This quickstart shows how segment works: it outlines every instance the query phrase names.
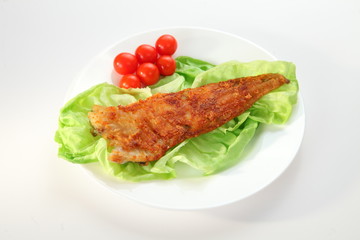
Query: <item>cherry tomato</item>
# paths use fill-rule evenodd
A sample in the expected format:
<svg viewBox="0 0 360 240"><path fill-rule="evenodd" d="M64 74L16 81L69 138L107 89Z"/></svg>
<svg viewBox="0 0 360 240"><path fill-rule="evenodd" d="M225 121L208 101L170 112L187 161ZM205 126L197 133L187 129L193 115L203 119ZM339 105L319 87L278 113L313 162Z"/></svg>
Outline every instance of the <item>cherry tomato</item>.
<svg viewBox="0 0 360 240"><path fill-rule="evenodd" d="M161 75L167 76L171 75L175 72L176 68L176 63L174 59L171 56L167 55L164 55L160 56L156 63L156 64L158 67Z"/></svg>
<svg viewBox="0 0 360 240"><path fill-rule="evenodd" d="M139 62L139 63L143 63L147 62L154 63L156 62L158 53L154 47L146 44L142 44L144 45L141 45L136 49L135 54Z"/></svg>
<svg viewBox="0 0 360 240"><path fill-rule="evenodd" d="M177 42L175 38L171 35L167 34L160 36L157 40L155 45L156 47L157 52L161 55L173 55L175 52L177 48Z"/></svg>
<svg viewBox="0 0 360 240"><path fill-rule="evenodd" d="M138 64L137 58L132 54L128 53L121 53L115 57L114 62L114 68L116 72L123 75L128 74L134 73L136 71Z"/></svg>
<svg viewBox="0 0 360 240"><path fill-rule="evenodd" d="M160 75L158 67L155 64L151 63L143 63L138 67L137 71L137 75L144 84L148 86L148 85L152 85L158 82Z"/></svg>
<svg viewBox="0 0 360 240"><path fill-rule="evenodd" d="M127 89L130 88L141 88L142 86L140 79L135 75L131 74L125 74L120 81L119 86L119 87Z"/></svg>

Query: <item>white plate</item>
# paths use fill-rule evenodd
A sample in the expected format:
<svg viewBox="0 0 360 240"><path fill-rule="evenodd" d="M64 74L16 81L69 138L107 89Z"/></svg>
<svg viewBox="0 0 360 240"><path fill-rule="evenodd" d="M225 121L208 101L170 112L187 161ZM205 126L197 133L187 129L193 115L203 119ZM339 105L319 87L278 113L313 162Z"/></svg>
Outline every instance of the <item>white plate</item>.
<svg viewBox="0 0 360 240"><path fill-rule="evenodd" d="M249 196L259 191L276 179L290 164L298 151L302 140L305 124L305 118L302 98L299 93L298 103L288 123L283 126L261 126L252 142L246 149L243 159L235 166L223 172L207 177L190 175L181 177L171 180L155 181L136 183L124 182L103 173L101 168L96 164L81 165L94 179L116 193L137 201L153 206L171 209L199 209L215 207L234 202ZM115 44L93 59L74 82L67 95L68 99L96 84L103 82L113 82L114 76L112 68L112 61L117 54L125 51L134 52L137 46L145 43L153 45L159 36L166 33L174 35L178 41L178 49L175 56L183 55L201 59L216 64L231 60L247 61L256 60L276 60L276 58L260 47L249 41L234 35L209 29L180 27L176 28L161 29L138 34L125 39Z"/></svg>

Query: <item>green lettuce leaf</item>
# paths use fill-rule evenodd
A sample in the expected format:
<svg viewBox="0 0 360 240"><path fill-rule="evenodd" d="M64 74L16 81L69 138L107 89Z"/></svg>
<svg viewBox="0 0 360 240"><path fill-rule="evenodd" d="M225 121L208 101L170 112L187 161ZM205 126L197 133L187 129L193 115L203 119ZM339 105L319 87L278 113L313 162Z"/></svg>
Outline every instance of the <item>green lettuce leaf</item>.
<svg viewBox="0 0 360 240"><path fill-rule="evenodd" d="M59 156L71 162L81 164L85 163L96 162L110 174L122 179L130 181L139 181L161 179L170 179L177 176L176 163L180 162L188 165L205 175L216 173L232 166L238 162L244 149L253 137L259 124L264 123L282 124L286 122L291 114L292 108L297 99L298 85L295 74L295 67L292 63L281 61L256 61L244 63L232 61L216 66L206 62L188 57L178 57L176 61L177 65L176 73L162 79L156 84L150 87L141 89L122 89L107 83L99 84L80 94L71 100L61 109L59 119L59 126L55 136L55 141L59 143ZM92 134L92 128L87 115L95 104L105 106L127 105L160 92L166 93L179 91L189 87L197 87L206 84L240 77L271 73L280 73L290 80L290 84L285 85L266 95L257 102L246 112L213 131L195 138L189 139L171 149L160 159L145 166L130 162L123 164L114 163L107 160L111 149L108 148L106 140Z"/></svg>
<svg viewBox="0 0 360 240"><path fill-rule="evenodd" d="M176 58L176 73L177 73L181 75L185 78L184 87L183 89L191 87L196 76L201 73L214 67L216 66L212 64L198 59L195 59L190 57L182 56L181 56Z"/></svg>
<svg viewBox="0 0 360 240"><path fill-rule="evenodd" d="M206 84L219 82L225 79L230 79L258 75L268 73L278 73L283 75L290 80L290 84L286 84L262 97L259 101L256 102L250 110L250 118L261 123L274 124L282 124L286 122L290 116L292 111L292 107L297 101L298 83L295 74L295 65L291 63L283 61L275 61L271 62L258 60L258 61L243 63L236 61L232 61L224 63L197 75L191 87L198 87Z"/></svg>

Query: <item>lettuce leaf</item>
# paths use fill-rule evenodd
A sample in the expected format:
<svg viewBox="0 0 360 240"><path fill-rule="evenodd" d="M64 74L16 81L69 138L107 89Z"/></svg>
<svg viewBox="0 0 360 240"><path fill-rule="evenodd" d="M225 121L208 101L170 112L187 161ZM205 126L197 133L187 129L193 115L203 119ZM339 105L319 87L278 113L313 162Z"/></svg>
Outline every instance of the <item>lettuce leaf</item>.
<svg viewBox="0 0 360 240"><path fill-rule="evenodd" d="M59 145L58 156L71 162L80 164L93 162L97 162L108 173L124 180L133 181L139 181L161 179L170 179L177 176L176 163L180 162L188 165L205 175L216 173L232 166L240 161L243 150L253 137L260 123L284 124L290 116L293 107L297 99L298 85L295 74L295 65L291 63L282 61L256 61L243 63L236 61L232 61L216 66L206 62L188 57L178 57L176 61L177 65L176 73L162 79L153 86L141 89L122 89L107 83L97 85L78 95L68 102L60 111L58 129L55 135L55 140ZM126 105L148 97L159 92L175 92L190 87L196 87L211 83L239 77L250 76L271 72L283 74L291 83L279 88L266 95L257 102L246 112L213 131L195 138L189 139L171 149L160 159L145 166L130 162L123 164L114 163L107 160L110 152L105 139L92 135L92 128L87 115L95 104L106 106Z"/></svg>
<svg viewBox="0 0 360 240"><path fill-rule="evenodd" d="M259 101L256 102L250 110L250 118L261 123L274 124L282 124L286 122L290 116L292 111L292 105L296 104L297 100L298 84L295 74L295 65L291 63L283 61L275 61L271 62L258 60L258 61L243 63L236 61L231 61L220 65L207 71L201 73L197 75L191 87L198 87L206 84L219 82L225 79L230 79L263 74L268 73L278 73L283 75L290 80L290 84L286 84L262 97Z"/></svg>

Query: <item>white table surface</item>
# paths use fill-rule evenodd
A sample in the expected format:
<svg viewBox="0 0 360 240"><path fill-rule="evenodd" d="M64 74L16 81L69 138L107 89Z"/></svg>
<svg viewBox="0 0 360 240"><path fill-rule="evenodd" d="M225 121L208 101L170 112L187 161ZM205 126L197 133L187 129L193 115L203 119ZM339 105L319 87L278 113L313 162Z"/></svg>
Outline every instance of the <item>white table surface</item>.
<svg viewBox="0 0 360 240"><path fill-rule="evenodd" d="M0 239L225 239L360 239L360 158L359 153L360 131L360 76L360 2L355 0L319 1L310 0L294 1L194 1L137 1L38 1L0 0L0 120L1 126L0 149ZM257 194L236 203L212 209L193 211L172 211L146 206L114 194L97 184L78 167L57 157L57 145L53 140L59 110L71 82L88 60L110 45L129 35L151 29L173 26L193 26L211 28L229 32L251 40L274 54L278 59L295 62L306 111L306 128L303 142L298 154L288 169L272 184Z"/></svg>

